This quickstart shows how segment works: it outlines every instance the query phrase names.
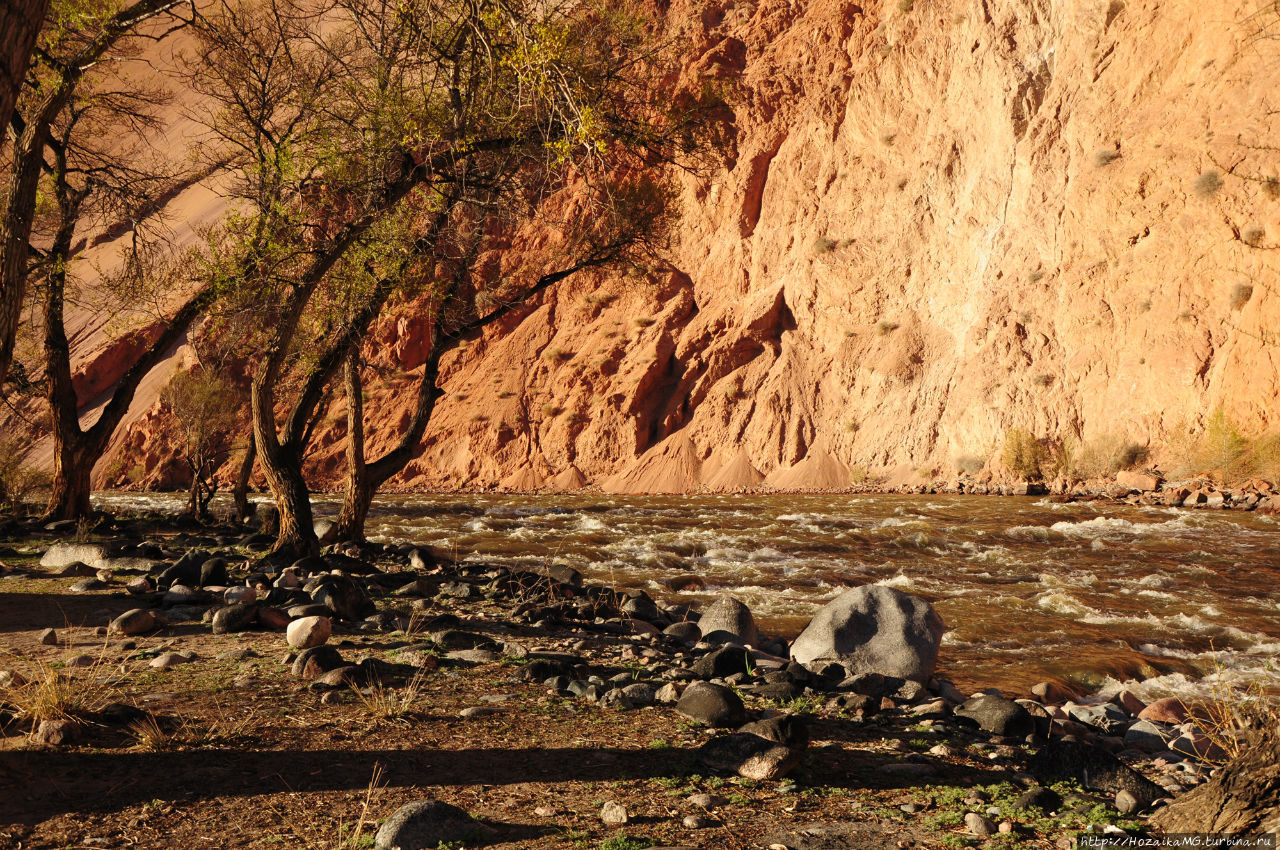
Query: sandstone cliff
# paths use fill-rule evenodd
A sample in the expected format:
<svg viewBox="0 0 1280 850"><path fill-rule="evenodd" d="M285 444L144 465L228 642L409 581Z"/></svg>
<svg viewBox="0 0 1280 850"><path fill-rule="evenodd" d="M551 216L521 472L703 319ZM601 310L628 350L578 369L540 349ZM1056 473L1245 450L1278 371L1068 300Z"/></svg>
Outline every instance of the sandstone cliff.
<svg viewBox="0 0 1280 850"><path fill-rule="evenodd" d="M610 491L728 489L763 482L781 487L840 487L865 472L951 475L958 457L989 458L1012 426L1047 438L1121 436L1155 447L1197 428L1218 407L1250 431L1280 425L1280 346L1268 337L1280 317L1276 247L1280 246L1280 186L1251 178L1280 173L1280 119L1274 81L1280 42L1252 41L1248 9L1224 0L1072 2L1037 0L677 3L665 12L686 56L685 81L709 80L725 103L723 162L708 179L683 178L684 220L669 272L657 277L572 279L446 362L446 390L421 455L395 483L396 487L601 487ZM369 355L412 368L423 357L422 323L409 304L384 322ZM408 415L413 376L392 376L371 388L372 450L387 444ZM317 481L341 473L342 421L336 410L318 433ZM146 453L154 410L119 438L118 450Z"/></svg>

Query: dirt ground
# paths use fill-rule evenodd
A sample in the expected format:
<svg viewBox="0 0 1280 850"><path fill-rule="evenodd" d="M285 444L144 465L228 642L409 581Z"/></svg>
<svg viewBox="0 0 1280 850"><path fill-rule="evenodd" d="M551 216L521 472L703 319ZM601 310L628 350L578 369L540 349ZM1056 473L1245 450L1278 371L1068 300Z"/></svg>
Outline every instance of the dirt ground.
<svg viewBox="0 0 1280 850"><path fill-rule="evenodd" d="M492 828L481 843L495 847L625 849L656 845L731 848L1070 846L1069 835L1098 821L1097 801L1082 794L1074 815L1055 818L1007 809L1025 753L1020 747L983 745L979 737L940 737L894 711L861 722L823 711L814 699L780 705L748 698L748 709L796 711L810 717L812 741L799 768L781 782L757 782L707 771L698 761L698 748L714 734L663 705L629 711L604 708L517 678L524 659L507 655L482 664L440 658L438 668L399 688L321 691L291 675L283 633L263 631L216 635L203 623L180 623L137 638L105 637L101 626L138 603L117 580L103 590L71 593L75 578L53 578L36 565L42 542L22 541L0 559L0 667L36 679L42 671L74 681L95 710L115 702L147 713L127 725L108 713L86 713L79 739L55 746L36 743L16 701L0 712L0 847L371 847L378 824L403 804L429 797L457 805ZM463 627L533 651L578 652L607 670L631 670L638 681L646 677L636 638L513 624L491 600L456 601L438 596L430 611L456 613ZM392 661L408 650L436 652L420 635L349 633L337 628L330 642L349 658L371 656ZM982 786L1003 810L1012 832L986 839L966 835L957 801L962 792ZM164 670L152 669L151 660L168 650L195 653L197 660ZM625 825L605 825L599 811L609 800L624 804L630 819ZM905 761L929 766L926 780L883 769ZM686 799L701 791L721 798L704 808ZM955 752L938 757L926 751L945 740ZM39 634L52 626L58 642L43 645ZM66 665L79 655L92 667Z"/></svg>

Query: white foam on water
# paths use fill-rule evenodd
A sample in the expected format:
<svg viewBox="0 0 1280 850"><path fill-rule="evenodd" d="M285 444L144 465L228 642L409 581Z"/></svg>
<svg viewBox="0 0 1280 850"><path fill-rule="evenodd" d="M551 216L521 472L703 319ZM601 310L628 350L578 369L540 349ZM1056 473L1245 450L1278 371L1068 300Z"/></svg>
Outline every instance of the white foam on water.
<svg viewBox="0 0 1280 850"><path fill-rule="evenodd" d="M892 577L879 580L875 582L876 585L890 587L898 589L911 589L917 587L916 581L905 573L901 573Z"/></svg>
<svg viewBox="0 0 1280 850"><path fill-rule="evenodd" d="M1052 591L1039 596L1036 600L1036 606L1048 612L1079 618L1091 616L1102 616L1100 612L1092 608L1069 594L1056 591Z"/></svg>
<svg viewBox="0 0 1280 850"><path fill-rule="evenodd" d="M580 515L575 524L575 528L580 531L605 531L609 530L609 526L602 520L594 516L584 515Z"/></svg>

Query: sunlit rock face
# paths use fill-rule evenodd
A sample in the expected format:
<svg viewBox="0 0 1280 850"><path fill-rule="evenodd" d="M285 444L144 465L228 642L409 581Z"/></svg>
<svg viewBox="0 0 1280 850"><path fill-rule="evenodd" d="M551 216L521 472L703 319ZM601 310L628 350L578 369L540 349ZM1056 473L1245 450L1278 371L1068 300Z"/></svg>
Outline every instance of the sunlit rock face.
<svg viewBox="0 0 1280 850"><path fill-rule="evenodd" d="M952 475L959 457L989 459L1013 426L1046 438L1088 441L1112 435L1161 448L1220 408L1247 432L1276 426L1280 380L1268 329L1280 326L1276 246L1280 241L1280 199L1261 178L1280 172L1280 154L1256 149L1280 139L1280 115L1267 116L1280 41L1254 41L1240 4L1217 0L1139 2L769 2L672 5L665 14L670 33L679 33L678 87L709 87L722 101L717 163L704 175L681 175L683 217L668 269L643 275L586 276L568 280L445 361L446 390L420 455L392 485L402 487L576 488L587 484L618 492L732 489L764 483L787 488L841 488L865 473L888 473L892 482ZM428 325L411 302L382 320L366 352L379 365L415 367L422 361ZM370 382L371 453L389 447L414 402L415 376L390 370ZM318 430L310 461L316 483L333 483L343 471L343 424L340 401ZM125 454L150 453L157 414L140 403L132 431L117 438ZM98 471L142 468L147 476L162 476L167 465L108 457ZM512 239L511 256L540 251L538 239ZM1222 171L1217 190L1201 174Z"/></svg>

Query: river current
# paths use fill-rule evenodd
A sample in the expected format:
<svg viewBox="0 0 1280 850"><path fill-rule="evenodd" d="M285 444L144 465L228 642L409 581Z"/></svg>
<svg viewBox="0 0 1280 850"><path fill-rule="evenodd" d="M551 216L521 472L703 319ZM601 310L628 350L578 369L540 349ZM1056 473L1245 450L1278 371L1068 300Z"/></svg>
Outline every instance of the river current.
<svg viewBox="0 0 1280 850"><path fill-rule="evenodd" d="M725 592L747 602L764 631L794 637L819 607L849 587L879 583L931 600L947 625L939 660L940 672L964 688L995 686L1024 693L1037 681L1051 679L1108 691L1127 683L1146 697L1252 683L1280 687L1280 520L1241 512L1051 502L1047 499L964 496L831 495L615 496L596 494L506 495L389 495L376 502L367 527L372 540L424 543L462 559L528 567L560 562L575 567L590 581L643 589L659 600L699 605ZM179 506L177 497L110 493L96 498L106 507ZM316 515L333 514L337 503L321 496Z"/></svg>

